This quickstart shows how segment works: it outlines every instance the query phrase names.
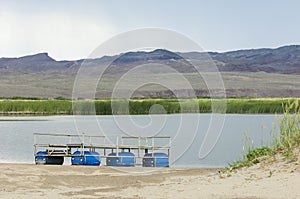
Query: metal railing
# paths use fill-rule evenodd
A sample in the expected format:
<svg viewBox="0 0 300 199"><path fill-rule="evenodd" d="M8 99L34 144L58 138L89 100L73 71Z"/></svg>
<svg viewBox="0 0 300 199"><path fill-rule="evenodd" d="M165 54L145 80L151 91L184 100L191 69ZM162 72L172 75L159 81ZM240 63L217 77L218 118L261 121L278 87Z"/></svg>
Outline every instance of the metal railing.
<svg viewBox="0 0 300 199"><path fill-rule="evenodd" d="M34 155L38 157L37 151L42 150L47 152L47 156L62 156L66 157L79 156L73 154L74 150L80 150L81 153L78 155L89 156L83 153L87 150L92 151L100 151L101 158L114 157L120 157L119 153L126 150L135 152L134 155L134 158L143 158L145 154L149 153L153 153L157 151L161 151L166 153L170 157L171 137L169 136L135 136L113 135L99 135L77 134L38 133L37 133L34 133ZM111 152L117 154L114 156L107 156L107 150L111 150ZM38 138L40 138L43 137L47 140L42 143L38 142ZM127 157L126 155L121 157ZM133 156L127 156L132 158ZM54 140L51 138L56 138Z"/></svg>

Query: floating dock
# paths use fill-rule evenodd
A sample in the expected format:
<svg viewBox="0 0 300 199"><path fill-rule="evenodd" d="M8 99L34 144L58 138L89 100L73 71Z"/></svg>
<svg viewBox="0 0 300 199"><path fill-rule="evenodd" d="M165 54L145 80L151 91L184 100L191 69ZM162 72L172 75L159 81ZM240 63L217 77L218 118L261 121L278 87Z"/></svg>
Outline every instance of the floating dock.
<svg viewBox="0 0 300 199"><path fill-rule="evenodd" d="M99 154L99 163L107 163L107 160L111 160L111 158L115 158L117 162L124 160L126 163L126 158L134 158L134 164L129 166L136 166L138 165L142 166L145 159L155 160L160 157L153 158L157 152L167 154L160 158L167 158L169 161L170 155L171 137L167 136L134 136L112 135L103 136L101 135L73 134L64 134L34 133L34 154L36 163L47 164L47 161L52 162L60 158L70 157L73 160L77 158L78 160L78 164L80 164L78 157L82 157L82 165L88 165L89 160L85 161L87 156L91 156L95 157L95 154ZM134 154L127 157L125 154ZM127 165L121 164L118 166L125 166ZM107 164L100 164L105 165Z"/></svg>

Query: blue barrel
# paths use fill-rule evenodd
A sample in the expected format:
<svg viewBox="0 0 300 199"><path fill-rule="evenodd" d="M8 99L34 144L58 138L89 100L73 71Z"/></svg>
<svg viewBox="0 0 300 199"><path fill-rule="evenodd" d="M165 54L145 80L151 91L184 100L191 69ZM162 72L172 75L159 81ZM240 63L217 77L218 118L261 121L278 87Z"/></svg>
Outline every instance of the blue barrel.
<svg viewBox="0 0 300 199"><path fill-rule="evenodd" d="M84 165L95 166L99 166L101 162L100 158L100 154L97 152L84 151L83 155L82 156L80 151L75 151L72 156L71 161L72 165Z"/></svg>
<svg viewBox="0 0 300 199"><path fill-rule="evenodd" d="M169 159L167 154L163 153L148 153L144 155L143 162L143 167L169 167Z"/></svg>
<svg viewBox="0 0 300 199"><path fill-rule="evenodd" d="M45 151L39 151L35 157L35 163L38 164L46 164L47 152Z"/></svg>
<svg viewBox="0 0 300 199"><path fill-rule="evenodd" d="M110 153L106 159L106 165L109 166L125 166L129 167L130 166L134 166L135 164L135 158L133 153L129 152L119 152L118 155L118 157L116 153Z"/></svg>
<svg viewBox="0 0 300 199"><path fill-rule="evenodd" d="M48 153L45 151L38 151L35 160L36 165L37 164L49 164L58 165L62 165L64 161L64 157L62 156L48 156Z"/></svg>

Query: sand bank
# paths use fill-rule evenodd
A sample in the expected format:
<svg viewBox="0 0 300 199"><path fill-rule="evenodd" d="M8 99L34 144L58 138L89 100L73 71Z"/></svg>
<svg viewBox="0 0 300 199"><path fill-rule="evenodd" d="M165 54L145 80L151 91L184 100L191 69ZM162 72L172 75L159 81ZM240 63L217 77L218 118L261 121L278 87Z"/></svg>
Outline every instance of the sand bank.
<svg viewBox="0 0 300 199"><path fill-rule="evenodd" d="M108 167L57 166L43 165L0 164L0 198L91 198L206 198L220 199L227 198L265 198L269 199L278 198L300 198L300 169L299 162L290 164L283 162L279 164L267 165L258 165L231 173L230 177L218 173L219 169L177 169L173 168L157 169L154 173L152 169L134 168L126 168L119 170Z"/></svg>

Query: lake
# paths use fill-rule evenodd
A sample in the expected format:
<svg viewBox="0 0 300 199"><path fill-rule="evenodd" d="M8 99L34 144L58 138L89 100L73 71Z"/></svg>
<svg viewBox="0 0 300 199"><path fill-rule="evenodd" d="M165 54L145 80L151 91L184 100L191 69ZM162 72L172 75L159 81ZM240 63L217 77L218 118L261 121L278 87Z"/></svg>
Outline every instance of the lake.
<svg viewBox="0 0 300 199"><path fill-rule="evenodd" d="M172 137L170 162L172 167L224 167L229 163L242 157L245 137L245 133L254 141L249 143L256 147L271 142L270 132L276 122L275 115L228 114L224 115L212 114L173 114L171 115L140 115L98 116L23 116L14 117L4 116L0 117L0 163L34 163L33 133L66 133L71 134L84 133L88 135L138 135L142 136L149 135L166 135Z"/></svg>

